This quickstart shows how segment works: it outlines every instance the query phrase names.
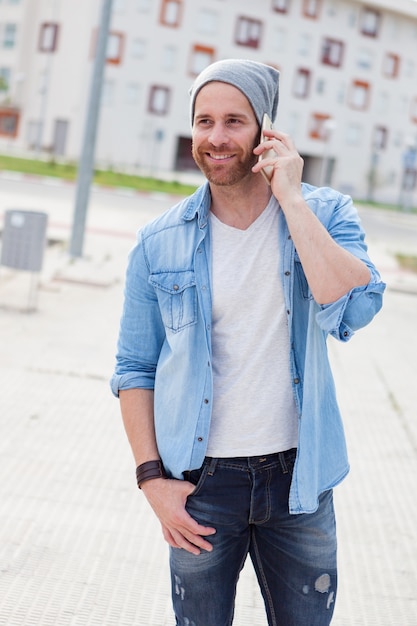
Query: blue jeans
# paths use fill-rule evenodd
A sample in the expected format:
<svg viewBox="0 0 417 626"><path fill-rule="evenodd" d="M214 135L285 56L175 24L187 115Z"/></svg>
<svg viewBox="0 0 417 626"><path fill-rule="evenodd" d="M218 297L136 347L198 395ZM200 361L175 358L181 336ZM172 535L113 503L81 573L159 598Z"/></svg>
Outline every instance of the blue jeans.
<svg viewBox="0 0 417 626"><path fill-rule="evenodd" d="M170 559L173 603L177 626L231 626L233 619L236 588L239 575L248 554L252 560L264 601L269 626L329 626L333 614L337 583L336 548L336 533L332 490L321 495L319 509L313 514L289 515L288 510L288 498L296 450L258 457L222 459L206 458L201 469L185 473L185 478L197 486L187 501L187 510L200 524L216 527L216 534L208 538L214 547L212 552L203 551L198 557L182 549L170 548Z"/></svg>

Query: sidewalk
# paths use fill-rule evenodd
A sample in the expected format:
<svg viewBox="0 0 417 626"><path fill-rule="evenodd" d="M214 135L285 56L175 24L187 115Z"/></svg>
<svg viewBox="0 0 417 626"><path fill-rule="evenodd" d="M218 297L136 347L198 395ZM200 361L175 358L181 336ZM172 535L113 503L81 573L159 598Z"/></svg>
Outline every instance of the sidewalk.
<svg viewBox="0 0 417 626"><path fill-rule="evenodd" d="M99 216L93 211L86 237L85 258L71 262L60 242L47 248L37 312L25 313L29 276L0 267L0 314L2 391L0 403L0 626L173 626L166 548L157 521L135 484L134 465L121 422L117 401L110 394L108 380L112 370L122 298L126 256L134 241L135 229L151 215L147 213L121 215L116 201L115 208ZM333 624L337 626L417 626L417 402L416 361L417 277L400 271L380 241L372 241L371 252L388 285L383 312L348 344L329 343L340 403L344 415L352 468L350 476L335 490L339 533L340 587ZM266 626L264 610L251 567L246 565L239 584L235 626ZM68 238L68 225L53 225L50 234L57 241Z"/></svg>

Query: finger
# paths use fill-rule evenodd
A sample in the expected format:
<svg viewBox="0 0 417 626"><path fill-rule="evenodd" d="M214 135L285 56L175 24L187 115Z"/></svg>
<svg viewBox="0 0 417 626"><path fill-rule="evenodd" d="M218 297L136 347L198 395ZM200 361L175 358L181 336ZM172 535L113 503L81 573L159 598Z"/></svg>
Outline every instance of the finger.
<svg viewBox="0 0 417 626"><path fill-rule="evenodd" d="M213 547L211 543L205 540L201 536L190 533L184 529L171 529L163 526L163 532L165 540L173 547L180 548L198 556L202 550L209 552L213 551Z"/></svg>

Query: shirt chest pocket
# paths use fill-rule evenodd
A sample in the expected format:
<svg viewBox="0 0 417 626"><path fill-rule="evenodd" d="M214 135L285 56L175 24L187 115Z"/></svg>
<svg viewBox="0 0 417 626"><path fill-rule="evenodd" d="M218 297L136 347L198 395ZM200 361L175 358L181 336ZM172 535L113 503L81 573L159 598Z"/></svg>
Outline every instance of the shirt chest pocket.
<svg viewBox="0 0 417 626"><path fill-rule="evenodd" d="M163 321L165 326L171 330L177 332L188 326L195 324L197 320L197 295L194 271L188 270L179 272L164 272L150 275L149 280L156 292Z"/></svg>

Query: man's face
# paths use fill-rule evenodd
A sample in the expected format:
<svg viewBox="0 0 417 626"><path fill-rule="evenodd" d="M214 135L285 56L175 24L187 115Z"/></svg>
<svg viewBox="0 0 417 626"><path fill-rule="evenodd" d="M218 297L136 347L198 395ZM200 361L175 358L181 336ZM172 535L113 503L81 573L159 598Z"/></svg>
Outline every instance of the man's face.
<svg viewBox="0 0 417 626"><path fill-rule="evenodd" d="M248 176L254 176L251 170L257 159L252 150L259 142L260 130L253 110L248 100L240 90L229 84L218 82L212 82L204 86L197 95L195 103L195 111L192 136L193 140L192 149L193 158L210 183L214 185L225 186L235 185Z"/></svg>

